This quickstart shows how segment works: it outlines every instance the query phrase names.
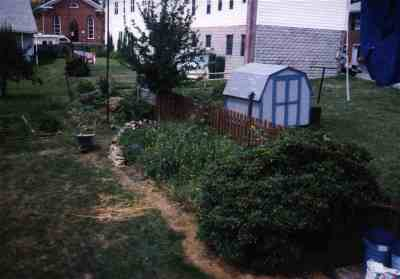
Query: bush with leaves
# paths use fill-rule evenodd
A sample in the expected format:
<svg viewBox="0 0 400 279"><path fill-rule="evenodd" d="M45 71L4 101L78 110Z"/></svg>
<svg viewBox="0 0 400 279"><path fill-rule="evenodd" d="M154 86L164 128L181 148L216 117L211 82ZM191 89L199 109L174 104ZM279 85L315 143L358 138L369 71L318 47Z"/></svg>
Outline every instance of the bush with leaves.
<svg viewBox="0 0 400 279"><path fill-rule="evenodd" d="M118 123L124 123L129 121L138 120L148 119L152 119L154 114L153 107L149 104L135 95L134 94L130 94L122 98L119 110L116 112L115 119Z"/></svg>
<svg viewBox="0 0 400 279"><path fill-rule="evenodd" d="M90 74L90 69L87 62L83 58L79 57L73 55L72 58L68 59L67 60L65 69L67 74L72 77L88 77Z"/></svg>
<svg viewBox="0 0 400 279"><path fill-rule="evenodd" d="M327 255L326 246L336 226L343 226L343 218L358 209L380 199L380 194L375 177L368 166L371 157L364 149L351 145L336 143L321 133L289 131L278 139L264 146L251 149L236 156L222 157L213 165L212 163L201 180L202 190L199 215L200 221L199 237L210 245L215 252L233 263L259 271L275 272L302 269L313 262L309 256L313 249L322 249Z"/></svg>
<svg viewBox="0 0 400 279"><path fill-rule="evenodd" d="M225 157L230 154L235 152L241 148L227 138L216 135L210 132L206 127L189 123L169 123L162 125L157 129L153 128L145 129L145 132L137 130L125 133L120 140L124 147L128 155L128 146L134 144L139 144L143 146L144 152L138 157L134 154L128 157L128 162L139 162L144 166L146 174L158 180L166 181L174 197L178 200L191 207L197 207L197 202L200 196L200 189L201 187L199 183L202 171L206 166L218 158Z"/></svg>
<svg viewBox="0 0 400 279"><path fill-rule="evenodd" d="M77 91L82 94L83 93L87 93L95 91L96 89L95 85L90 81L88 80L80 80L77 87Z"/></svg>

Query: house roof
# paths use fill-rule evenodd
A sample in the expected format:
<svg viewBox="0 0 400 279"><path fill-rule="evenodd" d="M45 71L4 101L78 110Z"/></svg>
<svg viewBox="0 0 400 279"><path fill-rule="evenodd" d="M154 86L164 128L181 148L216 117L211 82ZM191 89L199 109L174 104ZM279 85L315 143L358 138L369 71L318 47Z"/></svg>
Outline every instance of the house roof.
<svg viewBox="0 0 400 279"><path fill-rule="evenodd" d="M30 3L30 0L0 0L0 25L10 25L13 31L20 33L28 33L32 34L37 32L37 28L32 11Z"/></svg>
<svg viewBox="0 0 400 279"><path fill-rule="evenodd" d="M249 95L254 92L255 96L254 101L260 101L262 94L270 76L277 73L290 68L284 65L263 64L255 63L250 63L233 71L231 79L229 80L225 89L223 95L228 96L244 99L249 99Z"/></svg>
<svg viewBox="0 0 400 279"><path fill-rule="evenodd" d="M54 6L55 5L64 0L51 0L49 1L44 3L38 6L34 9L35 12L43 10L52 9ZM80 0L86 3L90 6L94 8L98 11L104 11L103 6L97 2L93 0ZM3 0L0 0L1 1Z"/></svg>

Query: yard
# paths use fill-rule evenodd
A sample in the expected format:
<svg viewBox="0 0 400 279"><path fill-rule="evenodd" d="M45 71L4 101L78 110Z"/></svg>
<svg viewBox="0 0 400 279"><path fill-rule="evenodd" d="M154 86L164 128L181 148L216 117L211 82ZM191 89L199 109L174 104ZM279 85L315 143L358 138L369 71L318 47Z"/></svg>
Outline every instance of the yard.
<svg viewBox="0 0 400 279"><path fill-rule="evenodd" d="M183 253L183 236L170 228L158 210L150 208L142 203L140 193L135 194L121 187L113 177L107 162L94 167L89 157L80 156L73 138L74 131L67 124L64 117L68 99L63 73L64 60L57 60L54 64L43 66L39 71L44 85L32 85L29 81L10 85L9 96L0 100L0 186L0 240L0 273L2 278L189 278L209 278L196 268L186 262ZM57 117L60 132L52 136L31 135L30 128L25 125L21 117L25 117L34 129L41 129L44 122ZM116 69L119 73L128 74L133 73L113 61L111 70ZM110 132L106 127L97 132L108 144ZM94 71L94 75L100 75L105 61L100 60L98 71ZM43 120L42 113L51 114ZM109 151L105 147L100 153Z"/></svg>
<svg viewBox="0 0 400 279"><path fill-rule="evenodd" d="M177 232L182 225L178 219L171 227L171 222L159 208L167 208L157 200L153 205L143 197L141 192L127 187L117 179L105 157L113 132L103 125L97 132L102 151L96 152L100 158L80 155L73 137L74 131L65 118L68 96L63 73L64 60L58 60L53 64L42 66L39 73L44 85L33 85L29 82L13 83L10 87L9 96L0 100L0 151L1 157L0 172L0 235L1 241L0 274L7 278L210 278L203 271L188 262L199 261L198 254L204 257L204 251L197 246L190 246L185 236L192 242L196 241L192 226L187 224L188 230L182 229L183 234ZM353 101L349 104L344 101L344 79L339 77L326 81L322 102L323 112L322 129L333 137L365 146L373 155L375 159L373 163L380 175L380 182L387 194L396 200L400 200L400 172L398 165L400 158L399 138L400 132L396 124L400 121L400 94L398 90L377 88L373 83L353 79L352 86ZM113 60L111 66L111 74L122 78L122 83L129 81L128 87L135 86L127 77L136 76L133 72ZM49 119L57 119L55 124L61 132L49 136L32 135L31 129L40 130ZM92 81L104 74L105 60L100 58L97 65L92 67ZM207 273L215 272L221 276L225 271L213 266L213 260L202 261L203 266L208 266ZM191 251L194 259L189 259L185 251ZM206 103L215 98L201 98ZM177 218L186 219L183 215L175 214ZM313 85L317 88L319 82L315 81ZM157 198L158 193L149 193ZM28 121L27 127L22 116Z"/></svg>
<svg viewBox="0 0 400 279"><path fill-rule="evenodd" d="M391 88L377 88L373 82L355 79L351 81L352 91L352 100L349 104L345 100L345 79L342 77L332 79L328 79L325 84L325 88L322 98L323 116L322 129L334 137L347 142L352 142L363 146L372 153L374 159L373 164L379 173L380 183L387 195L398 202L400 199L400 170L399 166L400 158L400 131L399 127L400 119L400 90ZM318 82L314 82L314 89L317 93Z"/></svg>

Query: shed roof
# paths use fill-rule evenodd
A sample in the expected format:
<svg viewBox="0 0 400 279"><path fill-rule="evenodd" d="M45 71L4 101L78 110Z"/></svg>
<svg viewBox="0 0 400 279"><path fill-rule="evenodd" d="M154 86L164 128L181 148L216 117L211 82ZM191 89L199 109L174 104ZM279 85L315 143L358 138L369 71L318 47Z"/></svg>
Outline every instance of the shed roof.
<svg viewBox="0 0 400 279"><path fill-rule="evenodd" d="M231 79L229 80L225 89L223 95L228 96L236 97L237 98L248 99L250 94L253 92L255 93L254 101L260 101L263 92L266 84L268 81L270 76L277 73L289 68L288 66L282 65L252 63L251 63L250 63L233 71Z"/></svg>
<svg viewBox="0 0 400 279"><path fill-rule="evenodd" d="M37 32L37 28L32 11L30 0L0 0L0 25L10 25L15 32L22 33L28 33L32 34Z"/></svg>

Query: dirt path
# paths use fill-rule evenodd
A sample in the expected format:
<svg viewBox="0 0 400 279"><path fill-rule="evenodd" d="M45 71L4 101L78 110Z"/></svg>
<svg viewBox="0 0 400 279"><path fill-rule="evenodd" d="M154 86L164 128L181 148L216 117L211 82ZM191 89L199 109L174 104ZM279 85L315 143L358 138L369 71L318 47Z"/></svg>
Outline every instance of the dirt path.
<svg viewBox="0 0 400 279"><path fill-rule="evenodd" d="M192 214L183 211L178 204L168 199L166 195L158 189L152 180L145 179L139 170L132 168L118 168L112 167L112 172L122 187L132 192L139 193L142 197L143 206L150 208L158 209L163 217L171 228L175 231L184 235L183 247L185 255L189 263L197 267L205 273L217 279L276 279L280 278L284 279L286 277L255 276L255 275L242 273L235 268L223 262L222 260L207 252L206 246L196 238L198 228L195 218ZM98 154L90 154L82 156L83 162L89 162L94 165L100 166L111 165L104 157ZM310 274L306 278L319 279L327 279L327 277L321 274Z"/></svg>

